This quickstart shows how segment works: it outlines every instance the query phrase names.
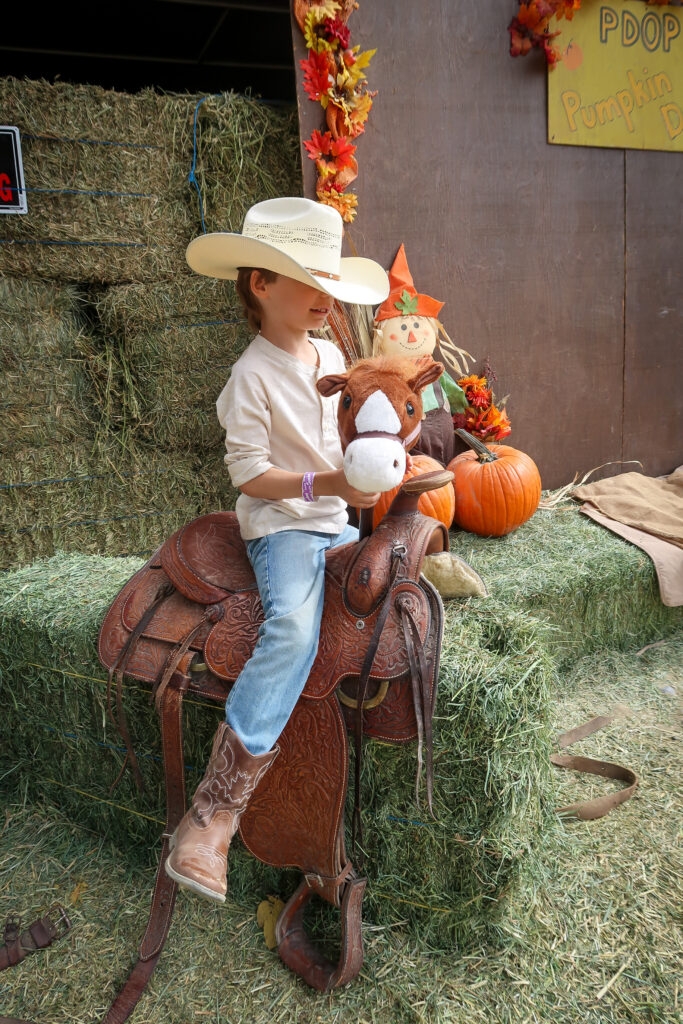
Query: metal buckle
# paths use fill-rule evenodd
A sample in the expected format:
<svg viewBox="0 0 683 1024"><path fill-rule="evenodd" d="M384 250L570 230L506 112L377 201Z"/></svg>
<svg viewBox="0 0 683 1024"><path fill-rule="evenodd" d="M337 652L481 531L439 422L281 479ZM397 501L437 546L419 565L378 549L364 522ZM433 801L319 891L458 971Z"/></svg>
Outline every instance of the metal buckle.
<svg viewBox="0 0 683 1024"><path fill-rule="evenodd" d="M54 903L50 909L49 914L54 921L55 927L55 939L63 938L72 928L72 924L64 907L59 903Z"/></svg>
<svg viewBox="0 0 683 1024"><path fill-rule="evenodd" d="M3 938L4 943L8 945L14 942L18 939L21 931L21 915L14 913L10 913L7 917L5 922Z"/></svg>

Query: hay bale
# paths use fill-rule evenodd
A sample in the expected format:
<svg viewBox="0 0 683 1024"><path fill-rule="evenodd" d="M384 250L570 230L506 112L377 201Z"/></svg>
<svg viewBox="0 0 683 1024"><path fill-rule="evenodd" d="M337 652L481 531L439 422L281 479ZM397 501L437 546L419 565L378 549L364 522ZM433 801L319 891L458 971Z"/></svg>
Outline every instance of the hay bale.
<svg viewBox="0 0 683 1024"><path fill-rule="evenodd" d="M77 281L153 280L183 271L182 250L194 229L193 213L186 196L187 169L183 157L187 143L187 126L193 107L191 98L165 98L148 89L134 96L108 91L96 86L0 79L0 100L7 122L20 127L29 213L4 219L0 252L0 272ZM184 125L184 142L175 148L179 123Z"/></svg>
<svg viewBox="0 0 683 1024"><path fill-rule="evenodd" d="M196 175L203 199L205 227L207 231L240 231L246 210L257 201L287 195L300 195L302 190L298 117L296 107L286 105L271 107L266 104L231 94L220 97L211 97L199 108Z"/></svg>
<svg viewBox="0 0 683 1024"><path fill-rule="evenodd" d="M550 641L557 664L564 667L582 654L603 648L624 650L644 645L656 638L668 635L683 626L683 608L668 608L661 603L653 563L643 552L581 514L576 506L557 511L538 510L530 520L512 533L500 538L482 538L464 531L451 531L451 550L466 560L483 578L492 597L511 608L522 607L551 625Z"/></svg>
<svg viewBox="0 0 683 1024"><path fill-rule="evenodd" d="M57 550L115 555L152 552L167 536L184 523L204 513L222 508L233 508L236 496L221 457L198 464L139 447L124 454L112 446L108 451L91 456L74 471L57 477L2 484L3 501L0 513L0 567L7 568L50 556Z"/></svg>
<svg viewBox="0 0 683 1024"><path fill-rule="evenodd" d="M74 287L61 288L42 282L0 278L0 391L2 395L1 446L8 459L5 465L16 470L23 459L25 448L39 448L45 445L78 446L93 440L98 415L87 367L87 335L80 312L81 297Z"/></svg>
<svg viewBox="0 0 683 1024"><path fill-rule="evenodd" d="M174 452L178 458L189 452L203 458L223 451L223 434L216 418L215 402L229 375L231 366L247 345L251 336L232 284L198 277L192 282L170 282L147 287L136 285L108 289L99 296L96 307L103 335L106 360L100 371L115 383L117 413L115 425L129 436Z"/></svg>
<svg viewBox="0 0 683 1024"><path fill-rule="evenodd" d="M0 246L0 273L85 282L155 281L190 274L183 255L188 242L203 229L196 190L188 180L193 158L194 112L201 95L159 94L148 88L132 96L91 86L0 78L0 102L6 122L20 127L29 213L3 219ZM239 229L244 209L261 198L301 191L296 115L293 108L276 108L230 93L207 99L200 109L201 151L196 170L213 230Z"/></svg>
<svg viewBox="0 0 683 1024"><path fill-rule="evenodd" d="M130 364L118 376L113 372L111 351L119 352L116 336L105 341L96 331L92 295L68 285L0 278L0 383L3 387L2 448L6 456L0 481L0 568L7 568L52 555L56 549L117 555L150 550L183 522L219 507L234 507L235 496L222 460L222 437L214 409L215 396L205 383L220 372L221 386L229 371L222 348L223 366L192 367L196 356L171 339L194 333L206 341L207 331L196 326L183 333L178 326L153 333L155 348L144 354L143 366L155 369L159 379L138 374L135 383L145 397L144 417L133 440L119 403L120 392L133 378ZM112 289L129 293L116 307L122 339L121 350L125 355L126 321L122 308L133 310L133 316L145 316L144 294L155 297L155 289ZM185 440L198 454L140 443L140 439L176 441L185 429ZM163 385L178 392L175 403L164 404ZM162 293L184 291L177 285L169 285Z"/></svg>
<svg viewBox="0 0 683 1024"><path fill-rule="evenodd" d="M481 572L492 595L491 599L448 602L435 727L435 822L415 809L413 794L415 751L367 742L362 783L369 886L366 901L366 919L389 924L399 917L416 940L446 949L471 943L492 931L505 938L510 900L523 876L533 875L553 801L549 764L550 734L548 715L563 664L590 653L608 629L612 647L634 648L681 629L682 609L664 609L658 601L652 567L639 551L575 513L542 513L510 537L490 542L464 534L452 534L453 546ZM0 719L0 742L14 781L20 775L30 797L38 793L38 776L54 779L40 789L86 825L109 835L133 856L150 859L163 813L157 725L142 688L131 682L125 696L150 793L142 799L126 777L111 806L108 788L123 760L119 739L107 724L102 709L104 675L96 661L93 641L107 605L140 561L61 556L9 574L0 580L0 644L13 704ZM262 867L237 846L232 857L231 887L236 899L261 897L264 891L291 891L293 878ZM221 709L188 701L186 734L189 789L201 775Z"/></svg>
<svg viewBox="0 0 683 1024"><path fill-rule="evenodd" d="M534 620L491 603L485 611L455 604L449 609L435 731L436 823L415 810L413 791L416 751L368 743L363 778L367 846L372 891L366 904L369 919L394 921L398 912L412 930L449 947L475 938L493 919L491 909L503 914L502 893L513 885L521 865L531 857L543 823L549 784L547 710L553 666L543 646L543 628ZM153 846L163 814L158 726L143 687L131 682L124 697L149 791L141 797L126 776L113 800L134 815L111 806L108 790L122 763L121 741L104 716L105 675L96 661L94 642L101 619L114 594L140 562L61 555L7 575L0 584L0 643L18 714L1 716L2 749L9 762L34 763L33 772L21 782L35 796L34 781L49 776L57 800L86 825L105 832L136 856ZM202 773L221 709L192 699L186 702L186 762L194 768L187 785L194 786ZM232 857L231 888L235 896L256 895L276 878L285 889L291 882L241 852ZM92 794L84 799L73 788Z"/></svg>

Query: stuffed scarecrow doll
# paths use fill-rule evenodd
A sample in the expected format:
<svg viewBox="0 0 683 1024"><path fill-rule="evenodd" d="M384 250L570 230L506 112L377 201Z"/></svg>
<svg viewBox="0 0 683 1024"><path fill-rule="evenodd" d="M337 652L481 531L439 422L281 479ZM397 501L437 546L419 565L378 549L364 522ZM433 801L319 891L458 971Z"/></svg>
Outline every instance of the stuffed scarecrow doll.
<svg viewBox="0 0 683 1024"><path fill-rule="evenodd" d="M378 355L418 357L432 354L459 376L466 372L469 353L455 347L437 317L444 304L431 297L417 293L407 261L404 247L402 243L389 273L391 291L388 297L375 313L374 323L373 352ZM424 415L420 439L412 452L428 455L446 467L454 456L454 436L452 414L466 411L467 400L463 391L447 371L439 379L422 391Z"/></svg>

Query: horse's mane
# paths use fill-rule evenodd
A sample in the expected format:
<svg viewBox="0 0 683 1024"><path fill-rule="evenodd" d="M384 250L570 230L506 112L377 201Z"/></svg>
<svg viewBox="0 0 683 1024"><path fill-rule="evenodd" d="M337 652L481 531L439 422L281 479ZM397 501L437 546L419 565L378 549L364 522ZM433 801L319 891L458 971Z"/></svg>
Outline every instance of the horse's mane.
<svg viewBox="0 0 683 1024"><path fill-rule="evenodd" d="M414 359L407 357L379 355L359 360L351 365L350 372L360 372L365 381L375 376L395 375L407 383L411 378L415 377L417 368L429 366L436 362L431 356L424 356Z"/></svg>

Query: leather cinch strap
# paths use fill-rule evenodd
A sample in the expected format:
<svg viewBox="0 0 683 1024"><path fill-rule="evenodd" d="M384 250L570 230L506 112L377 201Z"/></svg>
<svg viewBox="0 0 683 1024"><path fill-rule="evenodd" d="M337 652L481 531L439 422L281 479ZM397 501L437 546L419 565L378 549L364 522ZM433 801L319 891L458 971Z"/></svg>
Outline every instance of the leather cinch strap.
<svg viewBox="0 0 683 1024"><path fill-rule="evenodd" d="M632 797L639 783L638 777L631 769L617 764L575 755L553 754L550 759L553 764L559 767L626 782L627 787L617 792L587 801L582 801L556 809L558 814L567 817L575 817L582 820L594 820L603 816ZM606 716L598 716L582 725L559 736L558 742L559 748L565 748L591 734L609 725L617 717L616 713Z"/></svg>

